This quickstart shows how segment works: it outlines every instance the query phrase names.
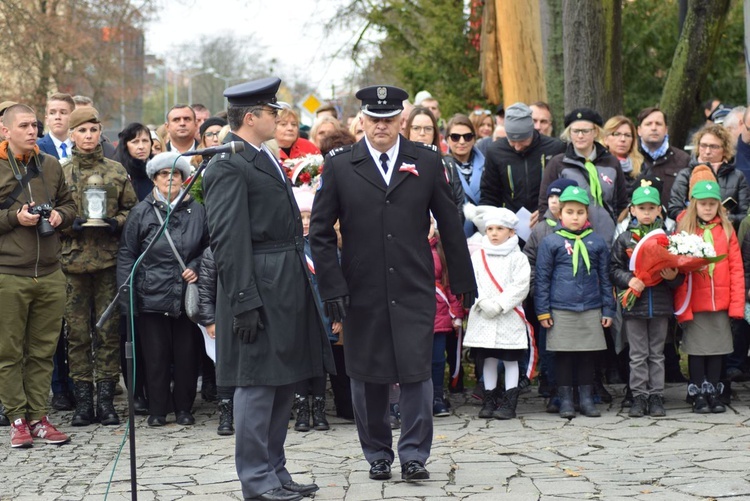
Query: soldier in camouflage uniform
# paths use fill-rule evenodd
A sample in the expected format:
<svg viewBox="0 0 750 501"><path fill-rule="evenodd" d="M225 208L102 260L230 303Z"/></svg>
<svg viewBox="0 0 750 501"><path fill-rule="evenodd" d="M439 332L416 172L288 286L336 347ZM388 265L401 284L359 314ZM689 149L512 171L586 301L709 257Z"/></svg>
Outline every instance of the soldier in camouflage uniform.
<svg viewBox="0 0 750 501"><path fill-rule="evenodd" d="M120 163L105 158L100 144L101 124L95 108L80 108L71 113L70 134L74 146L70 160L62 166L71 193L78 207L78 212L71 228L63 232L61 260L67 283L67 298L65 316L68 326L68 350L70 373L75 385L76 406L71 425L86 426L96 419L105 425L119 425L119 418L113 406L115 387L119 379L119 316L113 314L99 330L94 324L116 294L116 259L119 246L119 235L130 210L138 201L125 169ZM91 184L97 184L106 190L106 213L102 220L104 226L89 226L88 211L92 206L83 193ZM97 402L95 415L93 401L93 382L97 382Z"/></svg>

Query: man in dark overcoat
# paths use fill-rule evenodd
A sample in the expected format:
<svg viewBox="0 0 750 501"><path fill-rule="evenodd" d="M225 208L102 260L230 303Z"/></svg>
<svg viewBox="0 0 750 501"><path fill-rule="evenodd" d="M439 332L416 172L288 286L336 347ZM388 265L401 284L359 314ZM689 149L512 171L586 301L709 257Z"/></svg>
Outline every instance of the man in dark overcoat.
<svg viewBox="0 0 750 501"><path fill-rule="evenodd" d="M465 238L438 151L435 147L412 142L399 135L399 114L408 93L395 87L375 86L360 90L356 95L362 102L364 138L355 144L334 150L327 156L312 212L310 240L320 292L330 318L344 317L346 367L351 383L355 420L365 457L371 465L370 478L388 480L394 456L389 419L388 391L390 384L400 383L401 434L398 447L403 480L418 480L430 478L425 466L432 443L432 400L431 365L434 319L436 309L434 267L428 239L431 211L437 221L447 261L453 292L462 295L467 308L474 300L476 285ZM342 239L341 265L337 259L335 220L339 220Z"/></svg>
<svg viewBox="0 0 750 501"><path fill-rule="evenodd" d="M228 88L224 94L229 101L228 121L232 131L224 141L244 141L244 151L215 156L206 169L203 183L211 242L218 273L216 318L217 360L217 385L235 386L234 409L236 424L236 466L245 499L269 501L296 500L317 490L316 484L302 485L294 482L285 467L284 446L295 383L333 371L332 354L311 289L304 253L301 217L289 182L280 165L262 143L274 137L278 107L275 95L281 81L277 78L267 78Z"/></svg>

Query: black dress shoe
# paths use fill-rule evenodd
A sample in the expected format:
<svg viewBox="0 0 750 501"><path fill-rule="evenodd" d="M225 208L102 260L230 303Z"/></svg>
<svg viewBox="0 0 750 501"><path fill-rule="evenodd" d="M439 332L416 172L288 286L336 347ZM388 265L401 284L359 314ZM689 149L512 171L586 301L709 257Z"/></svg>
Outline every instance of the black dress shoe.
<svg viewBox="0 0 750 501"><path fill-rule="evenodd" d="M138 397L134 397L133 403L134 409L134 413L137 415L148 415L148 401L143 397L136 396Z"/></svg>
<svg viewBox="0 0 750 501"><path fill-rule="evenodd" d="M303 499L303 496L297 493L287 490L281 487L268 491L258 496L250 498L244 498L248 501L298 501Z"/></svg>
<svg viewBox="0 0 750 501"><path fill-rule="evenodd" d="M56 410L61 411L66 411L73 410L74 408L73 400L69 394L64 392L53 394L51 401L51 407Z"/></svg>
<svg viewBox="0 0 750 501"><path fill-rule="evenodd" d="M387 480L391 478L391 461L384 459L380 459L374 461L371 466L369 473L370 479L379 480Z"/></svg>
<svg viewBox="0 0 750 501"><path fill-rule="evenodd" d="M421 462L416 460L411 460L402 465L402 480L410 481L423 480L429 479L430 477L429 473Z"/></svg>
<svg viewBox="0 0 750 501"><path fill-rule="evenodd" d="M319 488L315 483L309 484L300 484L293 481L290 481L282 486L285 490L293 492L299 494L303 496L307 496L319 490Z"/></svg>
<svg viewBox="0 0 750 501"><path fill-rule="evenodd" d="M155 427L160 427L166 425L166 418L165 416L155 415L150 415L147 420L148 426Z"/></svg>
<svg viewBox="0 0 750 501"><path fill-rule="evenodd" d="M188 411L178 411L176 414L176 423L182 425L195 425L195 419L193 415Z"/></svg>

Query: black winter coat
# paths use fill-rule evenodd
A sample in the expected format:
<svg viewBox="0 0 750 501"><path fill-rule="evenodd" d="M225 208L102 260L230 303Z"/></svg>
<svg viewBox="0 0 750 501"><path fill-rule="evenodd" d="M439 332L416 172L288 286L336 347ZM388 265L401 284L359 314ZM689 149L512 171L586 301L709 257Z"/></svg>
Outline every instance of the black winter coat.
<svg viewBox="0 0 750 501"><path fill-rule="evenodd" d="M140 264L134 282L134 291L136 299L136 312L161 313L177 318L184 310L184 298L186 283L181 276L183 271L164 234ZM125 283L137 259L156 235L160 226L154 207L160 211L164 220L167 216L167 205L161 201L157 202L151 193L130 211L123 230L117 261L117 276L118 284ZM181 204L172 210L168 225L169 233L187 268L192 269L200 276L200 262L202 253L209 241L205 210L202 205L187 196ZM121 297L121 304L126 305L128 297Z"/></svg>
<svg viewBox="0 0 750 501"><path fill-rule="evenodd" d="M679 273L676 278L670 281L663 280L655 286L645 288L640 297L635 302L631 310L622 309L622 317L650 318L664 316L672 316L674 312L673 291L684 282L684 274ZM631 225L628 230L620 234L615 241L611 253L610 275L612 283L619 293L629 288L629 281L634 277L634 273L629 270L630 257L627 249L634 249L637 243L631 230L637 227L637 221L635 225Z"/></svg>
<svg viewBox="0 0 750 501"><path fill-rule="evenodd" d="M197 283L199 294L199 323L205 326L210 325L215 323L216 298L217 290L217 273L215 261L210 245L204 250L200 265L201 269L199 278Z"/></svg>
<svg viewBox="0 0 750 501"><path fill-rule="evenodd" d="M430 379L434 321L436 309L434 267L432 252L427 238L431 211L437 221L449 269L452 291L456 294L477 290L466 241L437 148L400 138L399 152L394 165L390 185L386 184L363 139L355 144L334 150L327 156L320 186L313 206L309 237L322 300L350 296L350 306L344 321L346 370L351 378L370 383L420 382ZM335 220L340 221L343 246L339 265ZM399 168L412 165L414 173Z"/></svg>
<svg viewBox="0 0 750 501"><path fill-rule="evenodd" d="M734 164L723 163L715 174L720 188L722 202L731 196L737 204L727 213L736 228L747 214L750 207L750 189L743 173L735 169ZM690 166L679 172L676 178L669 198L668 213L671 218L677 220L677 216L687 207L688 201L690 177L694 168L702 163L693 160Z"/></svg>
<svg viewBox="0 0 750 501"><path fill-rule="evenodd" d="M531 212L538 210L540 197L546 198L546 193L539 195L544 170L551 158L566 151L566 144L555 138L541 135L535 130L533 139L529 147L520 152L515 151L506 138L500 138L488 146L480 187L480 205L491 205L497 207L505 207L516 213L522 206Z"/></svg>
<svg viewBox="0 0 750 501"><path fill-rule="evenodd" d="M690 160L690 156L684 151L674 147L669 147L664 155L656 159L652 159L639 142L639 150L642 154L644 159L639 176L639 180L649 175L654 175L658 177L662 180L663 184L661 196L662 204L665 205L668 201L671 190L678 173L683 169L689 166ZM638 182L636 187L640 185Z"/></svg>
<svg viewBox="0 0 750 501"><path fill-rule="evenodd" d="M466 196L460 177L455 159L453 157L446 155L442 159L445 170L446 176L449 182L453 196L453 198L458 210L460 219L462 224L465 222L465 216L463 210Z"/></svg>
<svg viewBox="0 0 750 501"><path fill-rule="evenodd" d="M290 180L281 174L280 167L268 154L245 142L245 150L239 153L214 156L205 171L203 182L211 246L218 272L218 285L216 306L217 384L224 386L281 386L324 375L326 371L335 373L331 349L312 291L304 251L301 216L293 195ZM236 315L258 308L264 326L254 343L243 343L233 331L233 320ZM235 133L229 133L224 141L245 141Z"/></svg>

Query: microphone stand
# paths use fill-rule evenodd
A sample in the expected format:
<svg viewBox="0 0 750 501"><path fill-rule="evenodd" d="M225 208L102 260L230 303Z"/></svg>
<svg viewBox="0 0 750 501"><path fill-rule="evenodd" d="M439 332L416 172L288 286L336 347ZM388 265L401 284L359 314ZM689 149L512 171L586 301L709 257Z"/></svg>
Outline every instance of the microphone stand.
<svg viewBox="0 0 750 501"><path fill-rule="evenodd" d="M126 376L130 382L127 386L129 434L130 467L131 501L137 501L137 478L136 455L134 396L133 380L132 380L134 364L133 355L133 335L131 321L130 302L127 302L126 314L126 325L127 323L125 349L127 372ZM157 233L136 261L134 266L125 282L119 288L115 297L101 316L96 324L97 329L101 329L103 325L112 314L117 306L121 295L125 297L130 293L130 285L131 277L135 277L138 267L143 259L151 250L156 242L162 235L170 218L165 218ZM205 169L212 155L204 156L203 160L185 188L175 201L175 207L179 205Z"/></svg>

